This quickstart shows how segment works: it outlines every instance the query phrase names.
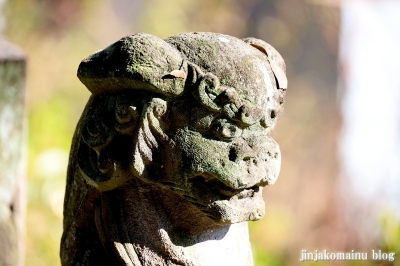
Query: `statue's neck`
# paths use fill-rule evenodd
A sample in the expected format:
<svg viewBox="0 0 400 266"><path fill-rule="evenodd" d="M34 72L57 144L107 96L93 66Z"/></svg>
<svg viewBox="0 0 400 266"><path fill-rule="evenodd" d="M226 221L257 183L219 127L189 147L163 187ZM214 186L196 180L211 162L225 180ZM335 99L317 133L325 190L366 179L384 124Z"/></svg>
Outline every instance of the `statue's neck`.
<svg viewBox="0 0 400 266"><path fill-rule="evenodd" d="M217 225L195 207L175 193L162 188L146 184L137 184L138 181L133 181L123 189L103 194L96 221L100 237L105 244L109 256L120 258L122 265L143 265L146 260L159 261L159 265L252 265L251 258L251 252L248 238L247 223L222 226ZM227 260L233 261L227 264Z"/></svg>

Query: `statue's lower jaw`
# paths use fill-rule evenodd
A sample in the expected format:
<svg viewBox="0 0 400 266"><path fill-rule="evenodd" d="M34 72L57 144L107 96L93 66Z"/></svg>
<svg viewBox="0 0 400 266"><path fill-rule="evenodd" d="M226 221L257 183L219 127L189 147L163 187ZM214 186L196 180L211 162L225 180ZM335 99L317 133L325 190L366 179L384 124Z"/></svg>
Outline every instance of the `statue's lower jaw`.
<svg viewBox="0 0 400 266"><path fill-rule="evenodd" d="M226 225L236 223L248 221L253 221L261 219L265 213L265 204L262 195L262 186L255 190L251 189L246 189L226 200L220 200L213 202L208 205L208 208L213 215L215 223L222 225Z"/></svg>

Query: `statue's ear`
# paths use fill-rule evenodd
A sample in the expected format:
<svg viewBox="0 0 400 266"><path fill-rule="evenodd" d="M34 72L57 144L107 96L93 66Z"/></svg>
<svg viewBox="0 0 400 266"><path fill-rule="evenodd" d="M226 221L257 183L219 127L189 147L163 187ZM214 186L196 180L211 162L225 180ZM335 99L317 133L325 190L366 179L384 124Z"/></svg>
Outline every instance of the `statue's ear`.
<svg viewBox="0 0 400 266"><path fill-rule="evenodd" d="M198 91L197 89L198 96L202 104L207 108L213 111L220 111L223 106L219 103L219 101L218 97L222 92L220 85L219 79L213 74L211 73L207 73L201 77L199 82L198 85Z"/></svg>
<svg viewBox="0 0 400 266"><path fill-rule="evenodd" d="M282 57L276 49L269 44L259 39L249 37L242 40L260 51L266 55L270 64L273 73L278 83L277 85L279 89L287 89L287 83L288 83L286 75L286 66Z"/></svg>

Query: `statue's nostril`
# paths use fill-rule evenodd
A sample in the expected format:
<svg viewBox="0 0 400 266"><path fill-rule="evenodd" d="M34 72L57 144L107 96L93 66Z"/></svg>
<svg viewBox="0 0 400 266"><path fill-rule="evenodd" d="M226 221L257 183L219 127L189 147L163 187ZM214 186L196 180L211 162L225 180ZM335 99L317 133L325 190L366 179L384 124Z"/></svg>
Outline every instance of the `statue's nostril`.
<svg viewBox="0 0 400 266"><path fill-rule="evenodd" d="M237 151L235 148L231 148L229 152L229 160L233 162L237 159L238 156Z"/></svg>
<svg viewBox="0 0 400 266"><path fill-rule="evenodd" d="M274 119L276 117L276 113L275 110L272 110L270 114L271 119Z"/></svg>

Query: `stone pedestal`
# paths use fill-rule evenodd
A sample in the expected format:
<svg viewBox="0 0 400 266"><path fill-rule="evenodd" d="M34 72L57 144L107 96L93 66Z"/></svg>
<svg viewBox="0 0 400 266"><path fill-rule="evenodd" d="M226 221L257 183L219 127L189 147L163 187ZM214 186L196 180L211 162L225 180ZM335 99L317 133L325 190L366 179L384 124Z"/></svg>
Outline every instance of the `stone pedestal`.
<svg viewBox="0 0 400 266"><path fill-rule="evenodd" d="M23 53L18 49L0 37L0 265L5 266L23 265L24 228L25 228L24 218L25 206L25 183L23 158L24 130L24 112L25 76L26 62Z"/></svg>

